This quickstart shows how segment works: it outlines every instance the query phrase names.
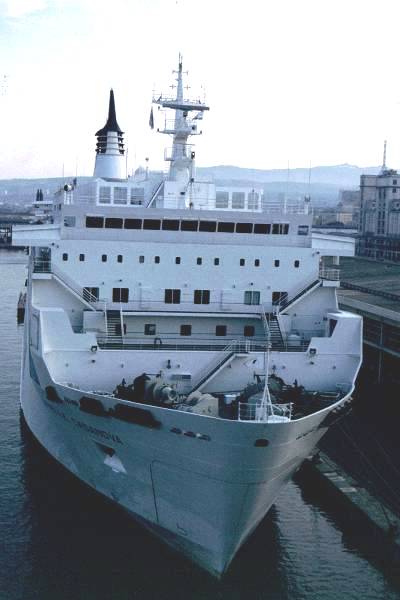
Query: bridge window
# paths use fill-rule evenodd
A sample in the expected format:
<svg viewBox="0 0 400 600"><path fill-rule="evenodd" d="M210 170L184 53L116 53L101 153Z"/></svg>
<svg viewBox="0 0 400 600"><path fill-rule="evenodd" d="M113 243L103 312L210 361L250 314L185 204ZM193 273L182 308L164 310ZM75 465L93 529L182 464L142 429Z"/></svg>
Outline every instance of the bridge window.
<svg viewBox="0 0 400 600"><path fill-rule="evenodd" d="M64 226L67 227L75 227L76 225L76 217L74 216L65 216L64 219Z"/></svg>
<svg viewBox="0 0 400 600"><path fill-rule="evenodd" d="M144 327L144 334L147 335L156 335L156 324L145 324Z"/></svg>
<svg viewBox="0 0 400 600"><path fill-rule="evenodd" d="M199 231L204 232L215 232L216 230L216 225L217 225L215 221L200 221L199 226Z"/></svg>
<svg viewBox="0 0 400 600"><path fill-rule="evenodd" d="M196 220L182 220L181 223L181 231L197 231L198 227L198 221Z"/></svg>
<svg viewBox="0 0 400 600"><path fill-rule="evenodd" d="M252 233L253 228L253 224L251 223L237 223L236 226L236 233Z"/></svg>
<svg viewBox="0 0 400 600"><path fill-rule="evenodd" d="M235 225L233 222L219 222L218 225L218 232L231 233L235 232L234 231Z"/></svg>
<svg viewBox="0 0 400 600"><path fill-rule="evenodd" d="M248 209L251 210L257 210L259 206L259 196L257 192L251 191L248 195Z"/></svg>
<svg viewBox="0 0 400 600"><path fill-rule="evenodd" d="M86 227L89 228L103 228L104 224L104 218L100 216L87 216L86 219Z"/></svg>
<svg viewBox="0 0 400 600"><path fill-rule="evenodd" d="M254 226L254 233L257 234L270 234L271 230L271 224L267 224L257 223Z"/></svg>
<svg viewBox="0 0 400 600"><path fill-rule="evenodd" d="M243 332L245 337L253 337L255 334L255 327L252 325L246 325L244 326L244 330Z"/></svg>
<svg viewBox="0 0 400 600"><path fill-rule="evenodd" d="M121 218L116 218L112 217L110 218L106 218L105 221L105 228L109 228L122 229L123 225L123 219Z"/></svg>
<svg viewBox="0 0 400 600"><path fill-rule="evenodd" d="M179 220L165 219L162 222L162 228L163 230L172 231L178 231L179 229Z"/></svg>
<svg viewBox="0 0 400 600"><path fill-rule="evenodd" d="M121 302L125 303L129 301L129 288L113 288L112 299L113 302Z"/></svg>
<svg viewBox="0 0 400 600"><path fill-rule="evenodd" d="M161 226L161 221L157 219L144 219L143 222L143 229L146 230L159 230Z"/></svg>
<svg viewBox="0 0 400 600"><path fill-rule="evenodd" d="M194 293L194 304L209 304L210 302L210 290L195 290Z"/></svg>
<svg viewBox="0 0 400 600"><path fill-rule="evenodd" d="M217 325L216 327L215 334L216 336L221 337L226 336L227 334L227 326L225 325Z"/></svg>
<svg viewBox="0 0 400 600"><path fill-rule="evenodd" d="M111 202L111 188L109 187L100 187L99 190L99 203L102 204L110 204Z"/></svg>
<svg viewBox="0 0 400 600"><path fill-rule="evenodd" d="M216 196L215 207L218 208L228 208L229 204L229 192L225 191L218 191L216 192Z"/></svg>
<svg viewBox="0 0 400 600"><path fill-rule="evenodd" d="M127 203L127 188L123 187L114 187L114 204L126 205Z"/></svg>
<svg viewBox="0 0 400 600"><path fill-rule="evenodd" d="M126 220L125 218L124 225L125 229L138 229L140 230L142 226L142 220L140 219L133 219L127 218Z"/></svg>
<svg viewBox="0 0 400 600"><path fill-rule="evenodd" d="M188 324L186 324L180 326L180 335L183 336L191 336L192 332L192 326Z"/></svg>
<svg viewBox="0 0 400 600"><path fill-rule="evenodd" d="M144 188L131 188L130 193L130 204L133 205L142 205L144 200Z"/></svg>
<svg viewBox="0 0 400 600"><path fill-rule="evenodd" d="M309 231L309 226L307 225L299 225L298 228L298 235L308 235Z"/></svg>
<svg viewBox="0 0 400 600"><path fill-rule="evenodd" d="M244 209L245 205L245 193L243 192L232 192L232 209Z"/></svg>
<svg viewBox="0 0 400 600"><path fill-rule="evenodd" d="M252 291L245 291L244 296L244 304L249 305L259 305L260 303L260 292L251 290Z"/></svg>
<svg viewBox="0 0 400 600"><path fill-rule="evenodd" d="M179 289L165 289L165 297L164 302L168 304L179 304L180 302L181 294L181 290Z"/></svg>
<svg viewBox="0 0 400 600"><path fill-rule="evenodd" d="M272 234L288 234L289 228L289 224L285 223L274 223L272 226Z"/></svg>

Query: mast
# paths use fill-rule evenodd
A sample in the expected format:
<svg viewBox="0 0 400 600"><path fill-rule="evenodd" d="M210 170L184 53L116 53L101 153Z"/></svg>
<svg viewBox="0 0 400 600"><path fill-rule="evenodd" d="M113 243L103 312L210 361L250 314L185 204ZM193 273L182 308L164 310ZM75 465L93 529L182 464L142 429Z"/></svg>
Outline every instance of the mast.
<svg viewBox="0 0 400 600"><path fill-rule="evenodd" d="M185 99L183 92L183 77L184 73L182 63L182 57L179 53L178 70L173 72L176 76L176 85L172 86L177 91L174 97L161 95L157 98L153 96L153 103L157 104L163 108L175 111L174 119L169 119L165 118L164 128L158 130L158 132L172 136L173 140L172 147L165 150L165 154L164 159L170 163L169 174L167 180L183 183L187 189L194 180L195 158L194 146L188 143L189 137L195 135L201 135L202 131L198 131L198 121L202 120L204 111L209 110L209 107L203 103L200 99L196 100ZM193 112L197 113L192 116Z"/></svg>

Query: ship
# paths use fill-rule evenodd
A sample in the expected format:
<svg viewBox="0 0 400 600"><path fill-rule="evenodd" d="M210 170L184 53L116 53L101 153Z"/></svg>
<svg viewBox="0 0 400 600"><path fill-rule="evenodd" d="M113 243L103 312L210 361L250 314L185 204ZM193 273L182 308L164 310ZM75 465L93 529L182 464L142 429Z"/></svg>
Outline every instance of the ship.
<svg viewBox="0 0 400 600"><path fill-rule="evenodd" d="M127 175L124 134L117 121L114 91L110 90L107 123L97 131L94 176L84 183L66 183L52 199L52 216L42 224L18 226L13 229L13 244L29 248L29 258L20 401L25 421L41 445L77 478L120 507L176 551L220 579L239 550L265 516L278 495L330 426L348 410L362 358L362 320L359 316L339 309L336 291L339 285L339 257L354 255L353 239L312 233L311 198L271 200L260 189L244 185L224 186L197 174L195 150L190 138L202 133L203 119L209 109L203 98L186 99L182 61L180 57L172 95L153 94L149 127L169 137L173 145L164 152L169 167L166 173L151 172L146 165Z"/></svg>

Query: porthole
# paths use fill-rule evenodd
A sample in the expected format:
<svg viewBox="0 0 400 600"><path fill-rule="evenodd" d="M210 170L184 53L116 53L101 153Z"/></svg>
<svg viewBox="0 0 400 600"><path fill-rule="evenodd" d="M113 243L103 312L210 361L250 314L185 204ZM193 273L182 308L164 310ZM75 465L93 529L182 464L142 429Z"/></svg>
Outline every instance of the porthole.
<svg viewBox="0 0 400 600"><path fill-rule="evenodd" d="M256 440L254 444L255 447L266 447L269 445L269 441L266 439L264 438L260 438Z"/></svg>

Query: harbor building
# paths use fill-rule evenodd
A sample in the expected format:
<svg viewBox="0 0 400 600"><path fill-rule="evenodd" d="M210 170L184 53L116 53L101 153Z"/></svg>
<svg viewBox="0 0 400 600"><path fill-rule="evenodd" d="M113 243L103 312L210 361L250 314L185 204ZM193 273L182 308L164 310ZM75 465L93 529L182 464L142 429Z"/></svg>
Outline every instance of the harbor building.
<svg viewBox="0 0 400 600"><path fill-rule="evenodd" d="M383 164L378 175L362 175L360 179L360 190L361 198L359 231L360 235L357 246L357 254L377 259L384 259L398 262L400 258L400 174L397 170L386 168L386 141L385 144Z"/></svg>

